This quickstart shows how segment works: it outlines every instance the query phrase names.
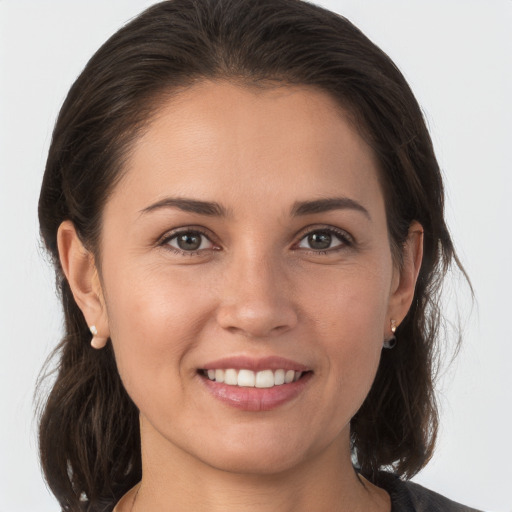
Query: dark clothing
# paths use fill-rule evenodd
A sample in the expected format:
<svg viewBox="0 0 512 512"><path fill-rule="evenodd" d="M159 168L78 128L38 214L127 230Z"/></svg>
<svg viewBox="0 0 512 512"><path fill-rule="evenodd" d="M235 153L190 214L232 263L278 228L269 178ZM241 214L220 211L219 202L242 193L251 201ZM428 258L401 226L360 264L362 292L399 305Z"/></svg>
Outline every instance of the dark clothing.
<svg viewBox="0 0 512 512"><path fill-rule="evenodd" d="M395 475L387 473L380 473L378 485L390 494L392 505L391 512L478 512L477 510L454 502L413 482L405 482L401 480Z"/></svg>

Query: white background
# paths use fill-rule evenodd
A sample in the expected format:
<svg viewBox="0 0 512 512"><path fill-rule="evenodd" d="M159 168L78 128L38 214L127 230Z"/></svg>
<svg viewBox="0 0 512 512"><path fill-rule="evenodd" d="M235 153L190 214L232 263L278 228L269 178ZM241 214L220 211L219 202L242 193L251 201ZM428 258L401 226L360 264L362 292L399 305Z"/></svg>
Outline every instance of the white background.
<svg viewBox="0 0 512 512"><path fill-rule="evenodd" d="M512 2L508 0L325 0L319 3L348 17L391 56L407 77L423 108L446 179L448 220L460 255L475 287L477 303L469 318L466 289L456 287L466 329L463 350L441 380L442 426L436 456L415 480L463 503L490 511L511 512L512 404L512 336L511 331L512 295L512 181L508 156L511 148L512 40ZM152 3L144 0L75 1L65 0L0 0L0 405L0 512L59 510L40 478L36 449L33 395L36 376L46 356L59 338L61 313L53 288L53 276L39 246L36 207L52 126L67 90L96 48L124 22Z"/></svg>

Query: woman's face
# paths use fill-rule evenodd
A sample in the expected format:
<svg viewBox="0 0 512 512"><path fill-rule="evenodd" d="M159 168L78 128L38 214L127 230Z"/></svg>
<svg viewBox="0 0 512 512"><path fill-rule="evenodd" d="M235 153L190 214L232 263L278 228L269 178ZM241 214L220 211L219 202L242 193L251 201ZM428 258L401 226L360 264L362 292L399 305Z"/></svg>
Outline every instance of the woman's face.
<svg viewBox="0 0 512 512"><path fill-rule="evenodd" d="M392 263L383 198L374 154L349 123L338 105L325 93L303 87L257 89L220 82L202 82L164 104L131 153L124 177L105 206L102 233L102 289L110 333L121 378L141 414L143 453L164 454L234 471L277 472L321 455L330 444L348 450L349 422L367 396L378 366L383 340L389 333L390 319L406 315L400 303L400 275Z"/></svg>

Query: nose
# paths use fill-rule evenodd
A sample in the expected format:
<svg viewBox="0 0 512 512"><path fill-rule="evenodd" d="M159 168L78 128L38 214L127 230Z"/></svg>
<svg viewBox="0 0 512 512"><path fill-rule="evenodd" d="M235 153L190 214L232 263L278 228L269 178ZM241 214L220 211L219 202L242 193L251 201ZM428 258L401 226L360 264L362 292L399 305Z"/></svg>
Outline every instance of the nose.
<svg viewBox="0 0 512 512"><path fill-rule="evenodd" d="M277 258L259 255L253 254L233 258L222 277L219 305L217 311L217 322L224 329L248 338L261 339L274 337L292 329L297 323L298 318L297 310L293 300L293 287L280 266Z"/></svg>

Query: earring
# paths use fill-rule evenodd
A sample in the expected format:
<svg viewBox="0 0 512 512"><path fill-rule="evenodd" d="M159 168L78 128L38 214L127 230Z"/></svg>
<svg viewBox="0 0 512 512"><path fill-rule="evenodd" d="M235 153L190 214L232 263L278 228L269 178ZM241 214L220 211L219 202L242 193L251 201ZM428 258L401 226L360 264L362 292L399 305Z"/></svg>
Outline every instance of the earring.
<svg viewBox="0 0 512 512"><path fill-rule="evenodd" d="M91 342L91 347L98 350L104 348L107 342L108 338L104 337L98 336L98 332L96 327L97 326L94 325L90 326L90 331L93 336Z"/></svg>
<svg viewBox="0 0 512 512"><path fill-rule="evenodd" d="M383 347L387 349L391 349L395 347L397 342L395 334L397 326L396 325L396 321L392 319L391 320L391 328L392 336L389 338L384 340Z"/></svg>

